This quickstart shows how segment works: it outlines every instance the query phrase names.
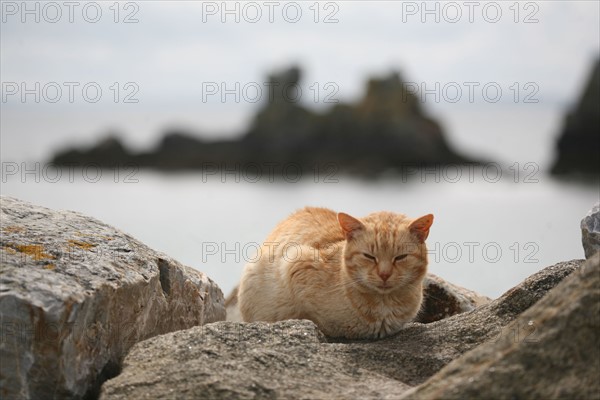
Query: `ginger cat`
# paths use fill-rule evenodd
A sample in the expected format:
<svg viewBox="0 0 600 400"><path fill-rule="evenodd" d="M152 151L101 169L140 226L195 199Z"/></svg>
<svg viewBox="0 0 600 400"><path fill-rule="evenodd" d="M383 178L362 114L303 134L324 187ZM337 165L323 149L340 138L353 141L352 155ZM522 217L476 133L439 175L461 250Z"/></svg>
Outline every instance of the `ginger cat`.
<svg viewBox="0 0 600 400"><path fill-rule="evenodd" d="M419 311L422 299L422 282L425 276L428 262L425 242L434 216L429 214L414 220L403 215L389 212L378 212L359 219L327 209L307 207L296 212L278 225L263 244L256 259L246 265L239 288L239 305L244 321L264 321L271 322L288 319L310 319L328 336L353 339L380 338L396 333L405 323L411 321Z"/></svg>

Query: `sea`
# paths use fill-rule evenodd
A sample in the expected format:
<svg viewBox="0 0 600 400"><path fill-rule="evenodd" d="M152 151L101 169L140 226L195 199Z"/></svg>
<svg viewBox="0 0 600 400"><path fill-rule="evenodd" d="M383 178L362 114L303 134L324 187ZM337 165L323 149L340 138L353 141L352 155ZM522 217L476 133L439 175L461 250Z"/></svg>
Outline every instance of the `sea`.
<svg viewBox="0 0 600 400"><path fill-rule="evenodd" d="M18 165L15 173L8 163L3 163L2 195L11 196L54 209L74 210L95 217L132 235L146 244L206 274L219 285L226 296L237 284L246 262L254 258L257 246L277 223L295 210L308 205L326 207L359 217L375 211L387 210L415 217L430 213L436 217L428 240L430 272L494 299L540 269L561 261L584 258L581 241L580 220L600 198L597 184L557 179L540 170L536 163L517 163L507 166L491 163L478 167L453 165L419 169L409 168L374 179L350 177L337 173L336 169L303 171L291 165L276 172L265 167L244 172L241 168L218 172L214 170L180 173L167 173L124 166L118 169L100 170L92 166L85 169L55 168L40 164Z"/></svg>

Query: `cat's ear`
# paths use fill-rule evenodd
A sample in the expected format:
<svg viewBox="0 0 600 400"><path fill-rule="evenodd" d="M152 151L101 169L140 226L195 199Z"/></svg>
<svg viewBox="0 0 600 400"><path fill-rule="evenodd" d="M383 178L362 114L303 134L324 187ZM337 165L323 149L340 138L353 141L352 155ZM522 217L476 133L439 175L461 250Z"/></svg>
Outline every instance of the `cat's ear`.
<svg viewBox="0 0 600 400"><path fill-rule="evenodd" d="M337 214L339 224L343 231L347 240L351 239L354 234L364 229L364 225L360 221L353 217L347 214L341 212Z"/></svg>
<svg viewBox="0 0 600 400"><path fill-rule="evenodd" d="M410 232L414 234L419 240L422 243L428 238L429 232L431 226L434 218L432 214L428 214L414 220L409 226Z"/></svg>

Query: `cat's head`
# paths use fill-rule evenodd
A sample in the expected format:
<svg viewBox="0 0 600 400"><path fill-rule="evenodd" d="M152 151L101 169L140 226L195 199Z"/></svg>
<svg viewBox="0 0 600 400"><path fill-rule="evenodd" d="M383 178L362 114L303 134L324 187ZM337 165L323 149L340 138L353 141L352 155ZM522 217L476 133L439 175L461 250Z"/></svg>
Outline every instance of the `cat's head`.
<svg viewBox="0 0 600 400"><path fill-rule="evenodd" d="M387 212L377 212L369 215L359 220L345 213L338 213L338 221L346 239L344 251L344 266L347 276L359 287L380 293L392 293L405 287L420 284L426 273L428 260L425 242L433 221L433 215L429 214L416 219L410 219L404 215Z"/></svg>

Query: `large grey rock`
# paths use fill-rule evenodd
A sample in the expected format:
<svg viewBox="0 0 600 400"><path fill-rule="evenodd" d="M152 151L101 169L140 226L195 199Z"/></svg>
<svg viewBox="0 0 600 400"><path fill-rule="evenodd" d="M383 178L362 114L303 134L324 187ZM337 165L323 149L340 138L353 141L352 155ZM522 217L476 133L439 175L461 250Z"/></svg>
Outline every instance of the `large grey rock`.
<svg viewBox="0 0 600 400"><path fill-rule="evenodd" d="M497 399L600 399L600 312L600 254L595 254L588 262L536 304L503 329L503 335L480 346L451 363L425 383L405 394L404 399L479 399L483 397Z"/></svg>
<svg viewBox="0 0 600 400"><path fill-rule="evenodd" d="M428 323L443 319L464 312L473 310L477 307L489 303L491 299L472 291L453 284L433 274L429 273L424 280L423 289L424 294L423 303L420 311L415 320L417 322ZM238 296L237 298L238 287L236 286L228 296L225 301L225 305L227 313L227 321L238 322L243 321L238 305Z"/></svg>
<svg viewBox="0 0 600 400"><path fill-rule="evenodd" d="M394 398L394 394L406 391L409 387L401 382L392 380L353 363L347 363L330 351L322 351L328 346L323 342L323 336L312 322L304 320L288 320L273 324L263 323L246 324L226 322L211 324L165 335L137 344L126 359L124 373L104 385L102 399L138 399L142 398L165 399L177 398L184 399L265 399L274 398L291 399L296 398L319 399L331 397L334 393L338 398Z"/></svg>
<svg viewBox="0 0 600 400"><path fill-rule="evenodd" d="M593 65L582 92L574 107L569 111L564 119L562 130L556 144L557 156L554 164L551 169L552 174L581 174L588 175L596 186L600 175L600 154L598 150L600 146L600 59L597 59Z"/></svg>
<svg viewBox="0 0 600 400"><path fill-rule="evenodd" d="M122 359L133 344L156 335L224 319L225 315L223 295L217 285L201 273L149 248L130 236L92 218L73 212L52 210L7 197L0 197L1 256L0 283L0 393L2 398L79 398L97 393L103 380L118 373Z"/></svg>
<svg viewBox="0 0 600 400"><path fill-rule="evenodd" d="M558 264L540 271L496 300L473 310L428 324L415 323L409 324L395 336L375 341L332 341L322 336L311 322L294 320L273 324L224 322L153 338L137 344L125 359L123 373L103 385L101 399L143 398L222 399L274 398L397 398L410 387L419 385L453 360L487 340L496 339L506 333L504 327L541 298L580 265L582 261L572 261Z"/></svg>
<svg viewBox="0 0 600 400"><path fill-rule="evenodd" d="M235 139L206 141L201 133L183 129L168 130L155 148L149 151L137 152L126 148L111 135L90 148L75 148L65 149L55 154L52 162L59 165L83 167L93 162L109 169L131 163L139 166L166 170L213 169L218 168L225 174L233 169L261 181L288 180L290 163L294 166L293 171L308 172L320 181L334 182L342 172L363 176L381 175L393 169L403 174L407 167L417 168L442 164L469 163L483 164L486 160L466 158L451 147L441 126L424 111L422 98L410 88L410 84L396 72L384 77L370 79L366 86L366 95L356 103L338 102L331 82L323 86L322 101L338 103L324 112L316 112L300 100L310 95L314 86L303 83L301 70L297 66L271 74L260 88L256 99L261 98L262 105L240 137Z"/></svg>
<svg viewBox="0 0 600 400"><path fill-rule="evenodd" d="M600 201L594 205L594 206L581 221L582 241L586 259L591 257L600 250Z"/></svg>

